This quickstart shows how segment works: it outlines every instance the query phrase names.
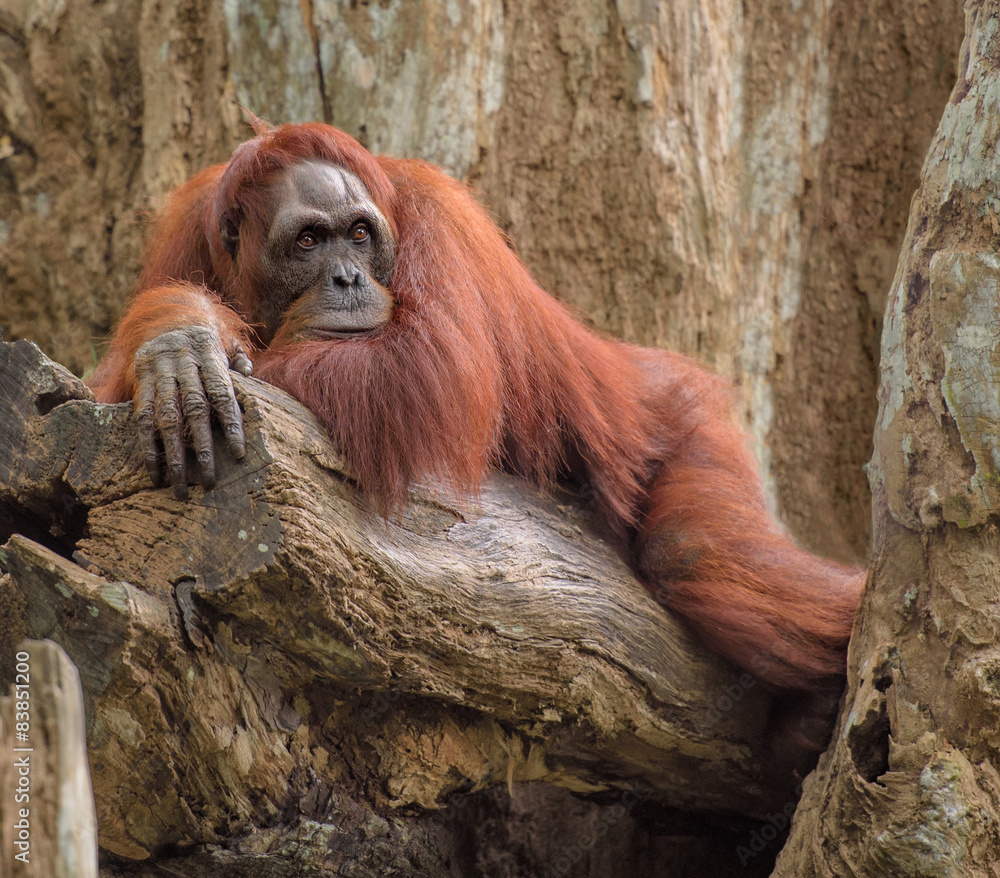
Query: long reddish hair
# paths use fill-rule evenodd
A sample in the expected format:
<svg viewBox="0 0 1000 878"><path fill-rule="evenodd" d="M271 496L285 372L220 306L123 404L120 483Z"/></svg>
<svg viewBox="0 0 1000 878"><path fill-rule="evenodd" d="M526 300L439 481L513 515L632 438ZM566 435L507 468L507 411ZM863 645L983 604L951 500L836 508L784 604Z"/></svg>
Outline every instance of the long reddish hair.
<svg viewBox="0 0 1000 878"><path fill-rule="evenodd" d="M494 222L466 188L429 163L372 156L350 137L325 125L283 126L262 133L238 149L215 196L216 211L228 209L260 172L261 179L298 158L325 158L351 170L363 181L396 233L397 257L390 286L397 303L393 321L378 337L349 340L334 347L322 342L273 346L259 356L257 375L291 392L319 415L356 472L360 485L385 511L404 501L409 485L420 476L433 475L461 493L475 493L490 467L503 466L546 486L566 465L578 466L616 529L636 523L642 493L660 443L644 403L642 371L622 354L623 344L596 336L536 284Z"/></svg>

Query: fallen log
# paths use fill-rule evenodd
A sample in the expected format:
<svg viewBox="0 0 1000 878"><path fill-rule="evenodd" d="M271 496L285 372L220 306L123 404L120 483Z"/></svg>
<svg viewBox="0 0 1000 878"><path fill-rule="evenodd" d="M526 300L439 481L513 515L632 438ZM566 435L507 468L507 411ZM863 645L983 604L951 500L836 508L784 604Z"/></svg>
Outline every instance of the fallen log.
<svg viewBox="0 0 1000 878"><path fill-rule="evenodd" d="M141 465L130 406L97 405L84 385L25 341L0 348L0 470L0 561L10 577L0 588L0 606L18 607L20 623L9 632L59 642L79 668L87 707L87 734L102 848L135 859L178 845L218 844L235 835L280 822L319 789L346 791L379 812L414 813L497 783L547 782L581 793L628 794L670 810L757 819L788 802L793 781L775 770L766 731L772 698L753 678L710 653L647 595L611 541L597 532L583 500L568 493L546 496L517 478L496 474L477 497L458 504L429 485L417 488L403 514L388 523L368 510L353 489L350 473L311 414L285 394L259 381L235 377L247 431L247 457L236 463L218 446L218 486L208 493L194 486L186 502L152 486Z"/></svg>

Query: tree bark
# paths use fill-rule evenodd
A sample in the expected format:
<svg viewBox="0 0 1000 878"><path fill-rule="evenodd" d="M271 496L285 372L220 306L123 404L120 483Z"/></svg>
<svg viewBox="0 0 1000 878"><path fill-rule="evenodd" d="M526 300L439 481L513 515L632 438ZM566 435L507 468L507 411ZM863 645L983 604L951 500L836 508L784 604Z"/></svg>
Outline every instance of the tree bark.
<svg viewBox="0 0 1000 878"><path fill-rule="evenodd" d="M1000 417L997 291L1000 287L996 162L1000 45L995 35L1000 6L993 0L966 3L967 30L958 82L927 157L889 303L883 340L879 417L870 472L874 495L876 559L851 648L851 682L835 741L810 779L775 876L841 876L863 874L992 876L1000 875L1000 778L996 770L1000 705L996 687L1000 540L994 518L1000 505L997 427Z"/></svg>
<svg viewBox="0 0 1000 878"><path fill-rule="evenodd" d="M597 533L581 500L565 494L550 500L519 479L496 475L477 498L459 506L426 485L397 520L385 522L360 506L342 462L312 415L280 391L249 378L238 383L249 441L245 461L228 461L221 446L217 488L179 502L169 489L151 490L136 447L130 406L97 406L84 386L26 342L0 345L0 405L13 413L0 426L0 443L16 452L0 462L0 520L49 544L14 534L2 550L28 635L55 639L79 666L87 705L88 733L102 848L127 858L145 858L173 845L226 844L235 831L260 831L321 790L353 794L370 809L436 809L454 795L506 783L543 782L613 800L627 794L646 808L711 815L717 820L760 819L791 796L791 776L777 769L766 735L771 700L762 687L703 648L648 596L609 542Z"/></svg>

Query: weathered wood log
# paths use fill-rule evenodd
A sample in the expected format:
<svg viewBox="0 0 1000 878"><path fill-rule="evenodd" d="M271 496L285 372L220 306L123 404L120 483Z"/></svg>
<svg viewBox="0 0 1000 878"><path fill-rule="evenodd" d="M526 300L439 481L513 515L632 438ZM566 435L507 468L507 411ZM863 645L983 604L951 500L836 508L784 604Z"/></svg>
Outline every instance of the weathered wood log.
<svg viewBox="0 0 1000 878"><path fill-rule="evenodd" d="M26 342L0 346L0 446L0 516L11 537L2 551L12 586L23 596L29 634L60 642L80 669L87 706L89 744L102 847L138 859L169 845L219 842L249 827L269 825L315 788L350 790L378 808L434 808L452 794L503 782L546 781L580 792L626 790L650 803L702 813L759 817L788 801L791 782L775 771L766 733L771 698L755 681L706 650L648 596L613 546L597 533L580 498L545 496L520 480L497 474L473 500L457 505L428 486L417 490L399 520L384 522L360 503L344 465L311 414L286 395L253 379L237 381L247 429L247 458L237 464L218 446L218 487L179 502L169 489L154 490L141 466L130 406L96 405L83 385Z"/></svg>
<svg viewBox="0 0 1000 878"><path fill-rule="evenodd" d="M96 815L86 749L84 707L79 674L62 649L52 641L27 641L20 644L14 655L14 679L9 696L0 696L0 874L18 878L96 878L98 858Z"/></svg>

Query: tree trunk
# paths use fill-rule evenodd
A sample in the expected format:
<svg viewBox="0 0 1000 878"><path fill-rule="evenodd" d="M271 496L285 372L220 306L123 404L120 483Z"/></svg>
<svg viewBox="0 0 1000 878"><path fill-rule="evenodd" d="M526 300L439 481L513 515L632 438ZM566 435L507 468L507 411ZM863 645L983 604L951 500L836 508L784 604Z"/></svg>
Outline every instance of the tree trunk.
<svg viewBox="0 0 1000 878"><path fill-rule="evenodd" d="M994 516L1000 507L998 433L1000 418L1000 321L997 304L1000 276L996 162L1000 45L996 38L1000 3L978 0L968 3L960 76L926 160L890 298L883 341L879 418L870 475L874 494L876 558L851 650L852 677L835 742L807 783L790 840L779 861L776 876L931 875L995 876L1000 874L1000 779L996 768L1000 723L1000 694L997 690L1000 568L997 563L1000 542Z"/></svg>

